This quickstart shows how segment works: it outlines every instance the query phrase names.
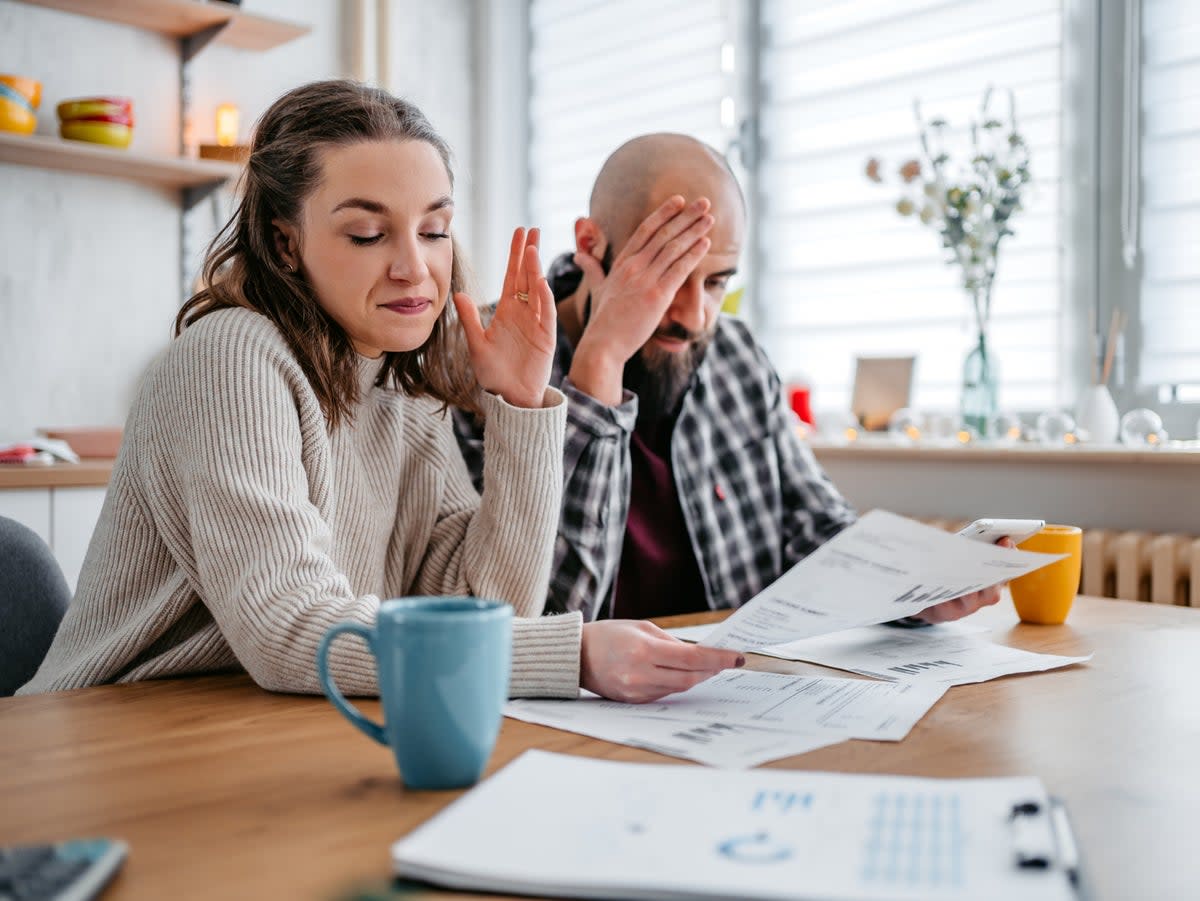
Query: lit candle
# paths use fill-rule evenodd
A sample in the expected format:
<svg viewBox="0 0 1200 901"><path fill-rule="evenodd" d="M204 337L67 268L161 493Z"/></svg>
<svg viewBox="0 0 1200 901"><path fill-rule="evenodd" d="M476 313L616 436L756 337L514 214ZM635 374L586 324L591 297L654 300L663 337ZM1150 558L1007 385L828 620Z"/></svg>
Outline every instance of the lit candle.
<svg viewBox="0 0 1200 901"><path fill-rule="evenodd" d="M218 106L216 112L216 139L218 145L227 147L236 145L238 136L238 119L239 113L238 108L233 104L225 103Z"/></svg>

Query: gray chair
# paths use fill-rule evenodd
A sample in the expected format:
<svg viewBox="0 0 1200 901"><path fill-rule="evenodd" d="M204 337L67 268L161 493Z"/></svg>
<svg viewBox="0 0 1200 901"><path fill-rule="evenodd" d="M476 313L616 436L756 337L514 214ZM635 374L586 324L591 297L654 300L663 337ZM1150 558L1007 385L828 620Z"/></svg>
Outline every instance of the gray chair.
<svg viewBox="0 0 1200 901"><path fill-rule="evenodd" d="M0 516L0 696L10 696L34 675L49 647L71 599L71 592L63 574L49 547L34 531L13 520Z"/></svg>

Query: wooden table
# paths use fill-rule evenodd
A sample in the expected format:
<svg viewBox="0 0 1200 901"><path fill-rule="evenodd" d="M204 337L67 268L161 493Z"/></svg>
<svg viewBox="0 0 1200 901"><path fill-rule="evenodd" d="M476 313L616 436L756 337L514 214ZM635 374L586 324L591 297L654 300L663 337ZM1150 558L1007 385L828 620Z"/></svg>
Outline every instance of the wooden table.
<svg viewBox="0 0 1200 901"><path fill-rule="evenodd" d="M219 676L96 688L28 698L0 699L0 844L99 834L122 837L132 846L128 861L103 899L275 898L336 900L387 878L389 845L460 794L408 791L401 786L390 753L358 734L324 699L266 694L243 676ZM1200 861L1195 838L1200 806L1200 610L1081 597L1065 627L1019 626L1008 603L976 615L994 626L995 640L1030 649L1067 654L1096 653L1091 665L953 688L900 744L852 741L769 765L777 767L936 776L1035 775L1069 802L1095 899L1116 901L1200 898ZM490 766L494 771L529 747L612 759L686 763L652 753L507 719ZM785 672L829 671L755 656L751 666ZM513 823L537 842L537 828L514 811ZM717 615L675 618L672 624L712 621ZM375 701L362 707L376 716Z"/></svg>

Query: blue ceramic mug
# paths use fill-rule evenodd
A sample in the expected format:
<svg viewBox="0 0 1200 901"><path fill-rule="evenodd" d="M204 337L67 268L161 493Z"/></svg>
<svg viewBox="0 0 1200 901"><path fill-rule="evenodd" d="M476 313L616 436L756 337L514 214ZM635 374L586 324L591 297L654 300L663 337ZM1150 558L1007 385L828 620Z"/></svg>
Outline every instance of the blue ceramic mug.
<svg viewBox="0 0 1200 901"><path fill-rule="evenodd" d="M324 692L343 715L368 736L392 748L405 786L416 789L449 789L472 785L480 778L494 747L508 690L511 662L512 608L505 603L474 598L416 597L383 601L374 628L348 622L335 625L324 635L317 652L318 674ZM385 725L376 724L347 702L329 673L328 654L333 641L344 632L361 636L375 658Z"/></svg>

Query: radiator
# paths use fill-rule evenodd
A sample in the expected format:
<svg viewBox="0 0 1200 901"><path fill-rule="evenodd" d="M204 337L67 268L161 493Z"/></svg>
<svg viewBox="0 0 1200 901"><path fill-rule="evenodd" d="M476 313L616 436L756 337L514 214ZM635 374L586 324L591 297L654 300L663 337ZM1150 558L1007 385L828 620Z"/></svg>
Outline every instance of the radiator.
<svg viewBox="0 0 1200 901"><path fill-rule="evenodd" d="M1178 534L1156 534L1138 531L1121 532L1104 529L1084 529L1082 541L1081 593L1088 595L1184 606L1200 607L1200 538ZM935 519L925 519L927 523L951 531L956 531L967 525L966 521Z"/></svg>

